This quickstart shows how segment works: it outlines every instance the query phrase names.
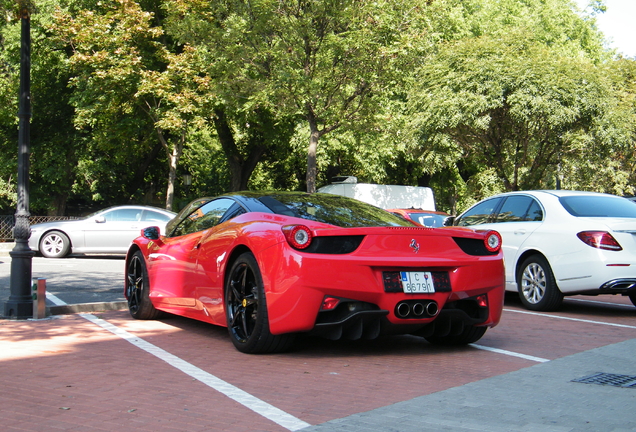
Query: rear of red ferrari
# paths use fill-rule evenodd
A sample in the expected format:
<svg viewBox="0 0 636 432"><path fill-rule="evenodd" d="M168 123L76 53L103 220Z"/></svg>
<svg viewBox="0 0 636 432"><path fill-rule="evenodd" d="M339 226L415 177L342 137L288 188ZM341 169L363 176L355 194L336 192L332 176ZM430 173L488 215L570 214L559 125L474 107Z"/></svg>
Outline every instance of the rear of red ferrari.
<svg viewBox="0 0 636 432"><path fill-rule="evenodd" d="M500 236L495 231L483 232L453 228L432 229L415 227L390 227L313 229L303 226L290 226L283 229L288 240L259 253L257 257L263 276L267 299L270 330L273 334L309 332L333 339L371 339L383 334L407 333L420 335L435 343L454 344L470 343L479 339L488 327L494 327L500 320L504 293L504 270Z"/></svg>

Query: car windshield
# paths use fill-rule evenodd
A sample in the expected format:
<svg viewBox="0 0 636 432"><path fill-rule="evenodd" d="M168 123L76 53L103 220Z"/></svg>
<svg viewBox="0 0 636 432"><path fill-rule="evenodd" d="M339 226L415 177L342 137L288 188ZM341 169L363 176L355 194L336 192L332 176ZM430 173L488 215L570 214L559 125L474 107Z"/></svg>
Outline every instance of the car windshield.
<svg viewBox="0 0 636 432"><path fill-rule="evenodd" d="M414 224L384 210L354 199L328 194L273 194L258 198L261 202L276 214L286 215L343 227L408 226L415 226Z"/></svg>
<svg viewBox="0 0 636 432"><path fill-rule="evenodd" d="M415 221L424 226L429 227L443 227L448 216L436 214L428 213L408 212L409 216Z"/></svg>
<svg viewBox="0 0 636 432"><path fill-rule="evenodd" d="M636 203L630 201L624 198L609 196L588 196L583 195L579 196L566 196L559 199L564 208L572 215L578 217L603 217L626 218L636 218Z"/></svg>

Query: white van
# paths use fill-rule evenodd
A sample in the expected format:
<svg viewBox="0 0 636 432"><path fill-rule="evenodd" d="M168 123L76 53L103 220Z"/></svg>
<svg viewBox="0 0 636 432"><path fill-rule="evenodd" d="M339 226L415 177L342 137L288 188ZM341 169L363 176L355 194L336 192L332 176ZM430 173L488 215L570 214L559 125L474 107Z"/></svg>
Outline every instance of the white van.
<svg viewBox="0 0 636 432"><path fill-rule="evenodd" d="M319 188L316 192L326 193L344 196L356 199L376 206L385 209L409 209L436 210L434 197L432 189L425 187L394 185L384 185L357 183L357 178L352 176L335 178L332 184Z"/></svg>

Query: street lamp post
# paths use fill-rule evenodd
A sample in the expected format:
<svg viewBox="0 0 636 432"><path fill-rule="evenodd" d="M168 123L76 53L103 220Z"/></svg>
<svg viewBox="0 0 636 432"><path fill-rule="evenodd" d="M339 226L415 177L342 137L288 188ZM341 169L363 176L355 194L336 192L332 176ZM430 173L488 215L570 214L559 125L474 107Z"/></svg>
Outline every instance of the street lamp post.
<svg viewBox="0 0 636 432"><path fill-rule="evenodd" d="M30 53L31 49L30 30L30 16L29 1L19 1L21 24L21 54L19 108L18 166L17 207L15 215L14 237L16 244L14 248L10 253L11 259L10 295L4 306L4 316L8 318L25 319L33 316L33 301L31 293L32 257L36 254L28 247L28 240L30 235L29 216L29 164L30 142L31 97L30 92Z"/></svg>

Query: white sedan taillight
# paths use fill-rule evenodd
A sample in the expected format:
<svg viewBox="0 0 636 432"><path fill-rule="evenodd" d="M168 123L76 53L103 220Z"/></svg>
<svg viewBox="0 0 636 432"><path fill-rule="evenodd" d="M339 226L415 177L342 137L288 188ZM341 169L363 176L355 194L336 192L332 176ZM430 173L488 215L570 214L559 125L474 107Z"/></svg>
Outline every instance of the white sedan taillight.
<svg viewBox="0 0 636 432"><path fill-rule="evenodd" d="M609 232L603 231L584 231L578 233L577 237L586 244L592 247L605 250L618 251L622 250L622 248L616 240Z"/></svg>

